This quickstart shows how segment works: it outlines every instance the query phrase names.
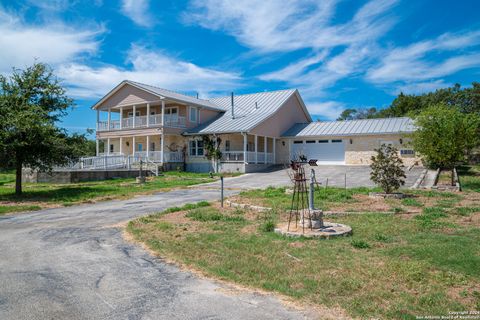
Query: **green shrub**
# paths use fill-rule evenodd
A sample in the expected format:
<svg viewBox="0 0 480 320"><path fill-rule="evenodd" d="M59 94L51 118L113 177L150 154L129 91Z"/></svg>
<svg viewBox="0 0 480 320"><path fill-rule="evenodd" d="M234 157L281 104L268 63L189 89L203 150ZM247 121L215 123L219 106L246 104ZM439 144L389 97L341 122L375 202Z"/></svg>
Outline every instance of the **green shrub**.
<svg viewBox="0 0 480 320"><path fill-rule="evenodd" d="M265 232L273 232L275 228L275 222L271 219L265 221L259 226L260 231Z"/></svg>
<svg viewBox="0 0 480 320"><path fill-rule="evenodd" d="M355 240L355 239L351 241L351 245L356 248L361 249L366 249L371 248L370 244L367 242L363 240Z"/></svg>

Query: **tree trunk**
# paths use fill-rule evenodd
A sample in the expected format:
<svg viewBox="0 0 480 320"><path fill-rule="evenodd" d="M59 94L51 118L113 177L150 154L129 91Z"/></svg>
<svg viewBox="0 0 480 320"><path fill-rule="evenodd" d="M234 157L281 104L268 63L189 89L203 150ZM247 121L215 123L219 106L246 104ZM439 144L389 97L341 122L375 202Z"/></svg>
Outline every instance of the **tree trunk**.
<svg viewBox="0 0 480 320"><path fill-rule="evenodd" d="M22 194L22 163L19 161L17 161L16 166L16 179L15 192L18 196Z"/></svg>
<svg viewBox="0 0 480 320"><path fill-rule="evenodd" d="M454 168L452 168L451 171L451 186L455 186L454 179Z"/></svg>

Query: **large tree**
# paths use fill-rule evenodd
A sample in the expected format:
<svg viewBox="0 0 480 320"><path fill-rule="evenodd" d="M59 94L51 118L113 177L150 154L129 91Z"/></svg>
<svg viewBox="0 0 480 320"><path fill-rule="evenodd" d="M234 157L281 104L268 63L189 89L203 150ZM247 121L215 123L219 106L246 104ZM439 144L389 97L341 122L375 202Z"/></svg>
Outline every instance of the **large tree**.
<svg viewBox="0 0 480 320"><path fill-rule="evenodd" d="M71 136L63 129L56 126L59 121L73 104L72 100L66 96L65 90L61 85L49 66L41 63L36 63L24 70L14 69L9 76L0 75L0 168L14 168L16 172L16 194L20 195L22 191L22 168L27 167L42 171L50 171L54 165L64 165L76 159L85 152L86 140L85 136L76 134Z"/></svg>
<svg viewBox="0 0 480 320"><path fill-rule="evenodd" d="M480 116L475 113L463 113L456 107L441 103L429 106L418 114L414 120L417 129L412 135L412 142L414 149L422 155L428 166L436 168L453 168L459 161L463 161L470 151L480 144L479 132L480 122Z"/></svg>

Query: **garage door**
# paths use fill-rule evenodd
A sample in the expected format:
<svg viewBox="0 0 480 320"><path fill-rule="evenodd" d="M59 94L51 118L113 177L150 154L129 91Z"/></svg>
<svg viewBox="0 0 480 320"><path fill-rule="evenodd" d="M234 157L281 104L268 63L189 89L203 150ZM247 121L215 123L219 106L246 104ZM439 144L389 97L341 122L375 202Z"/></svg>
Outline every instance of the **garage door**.
<svg viewBox="0 0 480 320"><path fill-rule="evenodd" d="M310 140L294 140L292 146L292 157L297 158L301 155L307 156L307 159L317 159L321 165L321 163L327 164L328 163L339 164L343 164L345 159L345 148L344 141L339 139L318 139L314 140L312 139Z"/></svg>

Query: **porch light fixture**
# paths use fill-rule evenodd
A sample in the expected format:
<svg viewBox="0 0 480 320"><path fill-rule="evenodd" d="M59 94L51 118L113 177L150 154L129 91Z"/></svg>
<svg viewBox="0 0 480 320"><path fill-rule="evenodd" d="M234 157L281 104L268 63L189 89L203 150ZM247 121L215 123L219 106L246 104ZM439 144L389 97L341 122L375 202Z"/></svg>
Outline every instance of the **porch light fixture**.
<svg viewBox="0 0 480 320"><path fill-rule="evenodd" d="M353 140L351 139L349 140L350 144L353 144Z"/></svg>
<svg viewBox="0 0 480 320"><path fill-rule="evenodd" d="M129 146L130 145L128 140L127 142L126 140L126 146Z"/></svg>
<svg viewBox="0 0 480 320"><path fill-rule="evenodd" d="M399 141L400 144L403 144L403 139L400 138Z"/></svg>
<svg viewBox="0 0 480 320"><path fill-rule="evenodd" d="M285 141L282 141L282 146L285 146Z"/></svg>

